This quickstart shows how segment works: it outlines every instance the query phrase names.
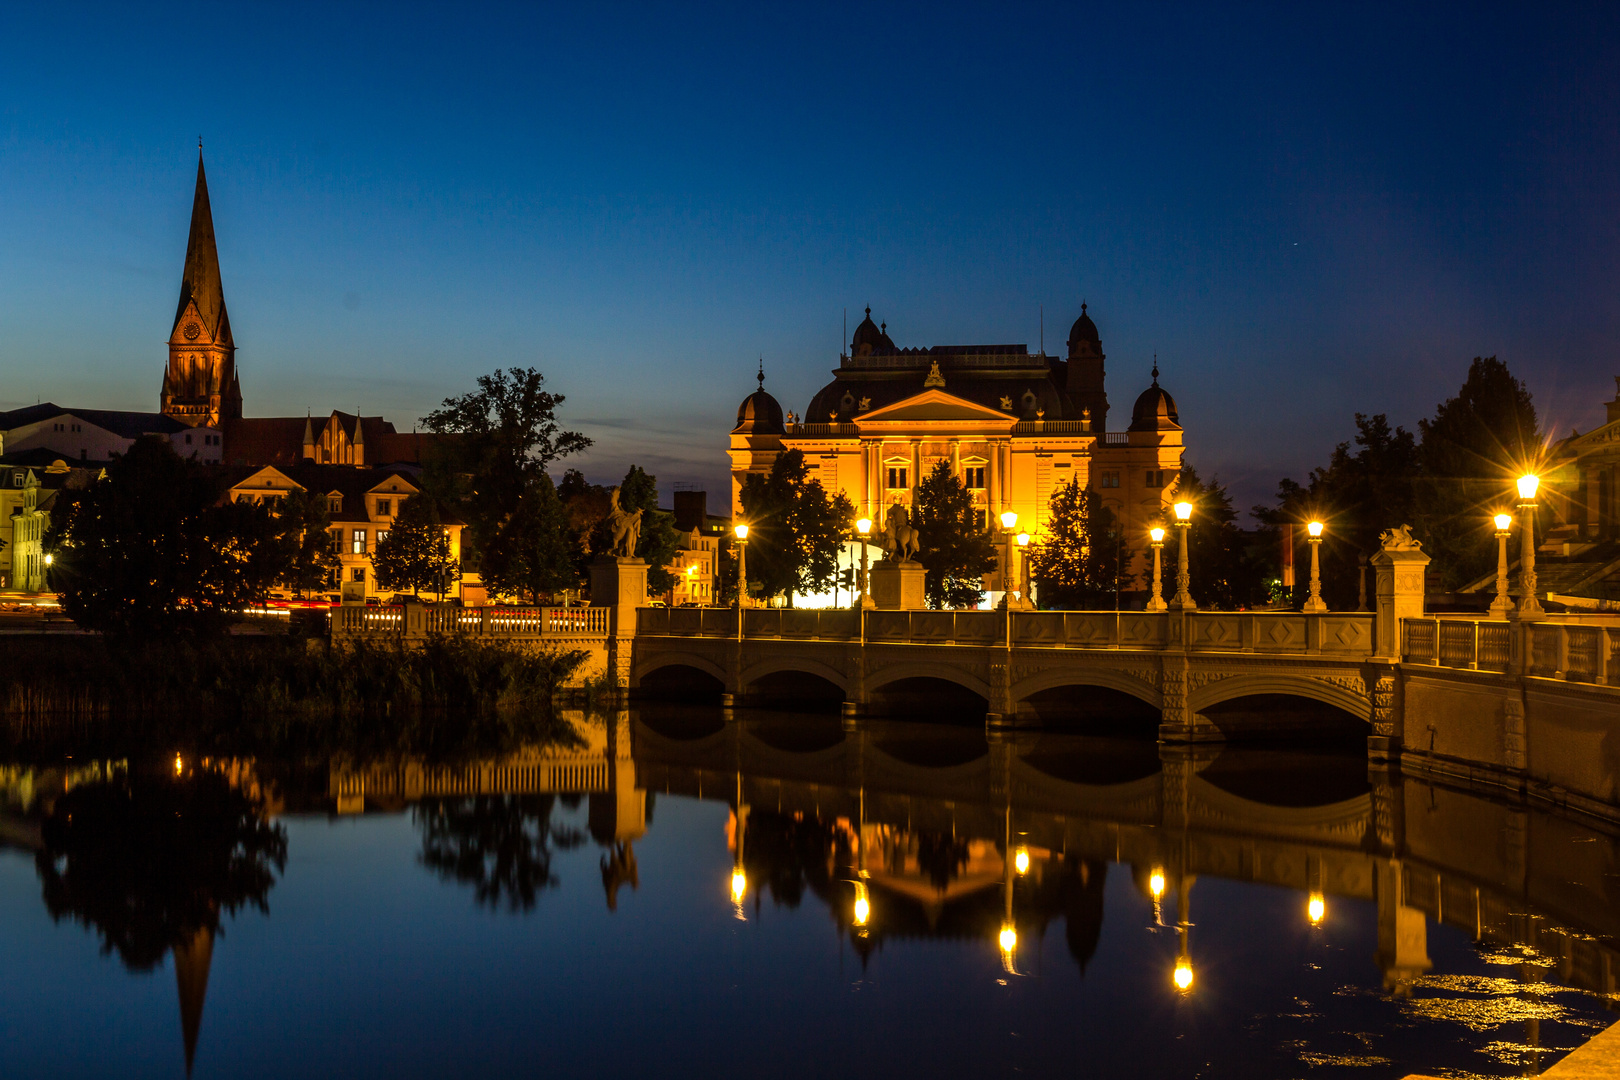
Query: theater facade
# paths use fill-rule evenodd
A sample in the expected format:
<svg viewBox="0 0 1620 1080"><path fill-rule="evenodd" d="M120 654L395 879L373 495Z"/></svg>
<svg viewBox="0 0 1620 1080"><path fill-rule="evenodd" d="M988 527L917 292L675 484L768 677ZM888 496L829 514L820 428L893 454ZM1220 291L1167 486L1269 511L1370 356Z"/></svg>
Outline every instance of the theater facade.
<svg viewBox="0 0 1620 1080"><path fill-rule="evenodd" d="M1156 364L1148 387L1136 398L1126 429L1109 432L1104 353L1098 329L1082 303L1062 359L1018 344L900 348L867 311L832 376L799 416L784 410L762 385L742 402L730 440L733 514L740 514L740 489L747 474L767 472L780 453L801 450L811 474L829 491L846 493L862 515L881 522L888 505L910 505L918 483L945 460L971 493L980 527L1000 531L999 517L1010 509L1039 542L1052 494L1075 479L1094 492L1117 516L1137 553L1132 571L1142 572L1148 528L1165 517L1185 447L1175 399L1159 384ZM1000 580L986 581L987 591L1000 591Z"/></svg>

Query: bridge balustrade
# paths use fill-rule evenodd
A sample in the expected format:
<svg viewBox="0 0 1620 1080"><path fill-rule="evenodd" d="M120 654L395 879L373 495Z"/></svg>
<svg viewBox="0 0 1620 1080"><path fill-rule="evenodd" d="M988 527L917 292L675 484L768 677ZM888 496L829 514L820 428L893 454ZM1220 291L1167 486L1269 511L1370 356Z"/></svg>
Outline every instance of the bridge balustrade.
<svg viewBox="0 0 1620 1080"><path fill-rule="evenodd" d="M472 608L447 606L418 606L409 611L404 604L373 607L339 607L331 610L331 627L334 638L354 636L417 638L432 635L457 635L490 638L600 637L609 633L609 612L608 608L491 606Z"/></svg>
<svg viewBox="0 0 1620 1080"><path fill-rule="evenodd" d="M1620 627L1558 621L1517 622L1439 616L1403 619L1403 661L1440 667L1509 673L1514 669L1516 654L1525 675L1604 685L1610 683L1615 649L1620 642Z"/></svg>

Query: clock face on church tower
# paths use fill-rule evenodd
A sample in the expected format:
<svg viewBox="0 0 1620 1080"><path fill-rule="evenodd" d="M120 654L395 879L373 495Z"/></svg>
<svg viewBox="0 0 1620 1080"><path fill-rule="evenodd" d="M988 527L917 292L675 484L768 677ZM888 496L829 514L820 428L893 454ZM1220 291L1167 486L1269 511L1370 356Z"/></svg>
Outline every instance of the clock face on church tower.
<svg viewBox="0 0 1620 1080"><path fill-rule="evenodd" d="M200 324L194 320L187 322L183 329L184 337L189 341L195 341L200 334L201 330Z"/></svg>

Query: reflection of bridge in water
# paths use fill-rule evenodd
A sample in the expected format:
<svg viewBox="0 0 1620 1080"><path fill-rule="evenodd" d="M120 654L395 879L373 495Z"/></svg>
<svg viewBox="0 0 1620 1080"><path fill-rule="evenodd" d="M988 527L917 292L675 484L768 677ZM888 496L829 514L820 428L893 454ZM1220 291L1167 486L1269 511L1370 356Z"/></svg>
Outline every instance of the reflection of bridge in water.
<svg viewBox="0 0 1620 1080"><path fill-rule="evenodd" d="M850 882L826 892L835 914L856 940L880 932L885 908L905 921L960 934L968 927L948 909L976 905L972 931L994 940L999 929L1038 933L1056 900L1040 898L1045 876L1095 875L1111 863L1126 864L1145 893L1177 895L1185 959L1190 884L1201 875L1299 890L1303 918L1341 897L1369 901L1377 906L1379 940L1376 962L1397 994L1428 968L1425 918L1461 928L1478 942L1527 947L1552 960L1568 984L1608 995L1620 988L1620 847L1615 838L1571 820L1378 770L1347 774L1330 758L1232 750L1222 752L1032 734L988 741L969 730L952 739L905 724L871 724L845 733L835 720L811 727L803 716L683 732L676 712L665 711L633 725L638 783L652 790L727 800L745 825L741 846L746 855L762 814L831 825L829 844L844 844ZM956 853L942 862L919 837L950 838ZM1020 906L1026 891L1031 898L1030 927ZM1087 881L1045 889L1072 894ZM865 901L865 927L857 918L857 901Z"/></svg>

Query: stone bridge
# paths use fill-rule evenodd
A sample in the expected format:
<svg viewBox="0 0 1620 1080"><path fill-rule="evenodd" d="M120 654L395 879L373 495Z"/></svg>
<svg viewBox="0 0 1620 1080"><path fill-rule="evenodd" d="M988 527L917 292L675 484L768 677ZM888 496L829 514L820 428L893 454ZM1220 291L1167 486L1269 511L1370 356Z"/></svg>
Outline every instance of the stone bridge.
<svg viewBox="0 0 1620 1080"><path fill-rule="evenodd" d="M1082 612L964 612L749 609L741 612L725 609L641 609L627 681L632 693L657 684L660 673L676 668L709 676L736 705L767 696L773 684L798 683L797 693L812 692L803 677L818 681L824 697L837 693L848 716L883 712L898 693L910 692L915 702L946 683L976 698L991 723L1013 723L1076 707L1091 689L1123 696L1160 715L1160 736L1170 741L1219 739L1220 727L1208 714L1228 702L1281 695L1330 707L1365 723L1373 720L1377 682L1389 665L1377 663L1376 616L1370 613Z"/></svg>

